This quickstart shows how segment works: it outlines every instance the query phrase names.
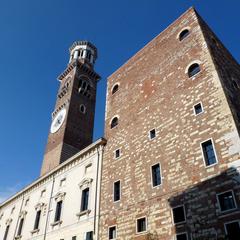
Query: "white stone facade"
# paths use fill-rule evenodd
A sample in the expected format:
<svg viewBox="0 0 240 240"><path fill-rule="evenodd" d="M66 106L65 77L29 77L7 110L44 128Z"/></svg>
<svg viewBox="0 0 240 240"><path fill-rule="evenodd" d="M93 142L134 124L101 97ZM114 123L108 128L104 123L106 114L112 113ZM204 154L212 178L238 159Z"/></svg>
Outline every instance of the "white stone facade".
<svg viewBox="0 0 240 240"><path fill-rule="evenodd" d="M84 149L46 175L38 179L30 185L0 205L0 239L3 240L8 225L9 229L7 236L7 240L17 239L26 240L30 239L39 240L58 240L98 239L99 198L102 157L103 150L105 143L105 139L100 139ZM81 212L82 197L82 193L87 187L89 191L87 209ZM59 221L55 221L56 211L56 206L58 201L62 201L62 207ZM41 210L40 215L39 226L35 227L37 211ZM18 235L20 223L23 217L22 232Z"/></svg>

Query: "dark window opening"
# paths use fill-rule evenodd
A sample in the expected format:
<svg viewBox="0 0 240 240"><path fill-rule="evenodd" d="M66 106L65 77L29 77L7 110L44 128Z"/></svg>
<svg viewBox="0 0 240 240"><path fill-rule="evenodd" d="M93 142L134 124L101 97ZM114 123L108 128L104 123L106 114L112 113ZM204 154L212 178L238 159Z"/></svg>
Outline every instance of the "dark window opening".
<svg viewBox="0 0 240 240"><path fill-rule="evenodd" d="M24 218L21 218L20 221L18 229L17 236L21 236L22 232L23 224L24 222Z"/></svg>
<svg viewBox="0 0 240 240"><path fill-rule="evenodd" d="M72 240L77 240L77 238L78 237L74 236L73 235Z"/></svg>
<svg viewBox="0 0 240 240"><path fill-rule="evenodd" d="M225 211L233 209L237 208L236 207L234 199L233 192L231 191L229 191L218 195L218 202L219 200L220 209L221 211Z"/></svg>
<svg viewBox="0 0 240 240"><path fill-rule="evenodd" d="M84 114L86 112L86 108L82 103L80 106L80 112Z"/></svg>
<svg viewBox="0 0 240 240"><path fill-rule="evenodd" d="M156 131L157 130L153 129L149 132L149 138L152 139L156 137Z"/></svg>
<svg viewBox="0 0 240 240"><path fill-rule="evenodd" d="M143 218L137 219L137 231L138 233L146 231L146 218L145 217Z"/></svg>
<svg viewBox="0 0 240 240"><path fill-rule="evenodd" d="M176 240L187 240L187 234L185 233L180 233L182 234L177 234L176 236Z"/></svg>
<svg viewBox="0 0 240 240"><path fill-rule="evenodd" d="M211 140L209 140L207 141L203 143L202 142L202 147L205 163L206 166L209 166L216 163L217 162L215 154L213 145Z"/></svg>
<svg viewBox="0 0 240 240"><path fill-rule="evenodd" d="M88 210L88 206L89 194L89 188L87 188L83 190L82 193L81 209L81 211L85 211Z"/></svg>
<svg viewBox="0 0 240 240"><path fill-rule="evenodd" d="M40 215L41 217L41 210L38 210L36 214L34 226L34 230L39 229Z"/></svg>
<svg viewBox="0 0 240 240"><path fill-rule="evenodd" d="M93 231L89 231L91 232L87 232L86 235L86 240L93 240Z"/></svg>
<svg viewBox="0 0 240 240"><path fill-rule="evenodd" d="M114 117L111 122L111 128L113 128L117 126L118 124L118 118L116 117Z"/></svg>
<svg viewBox="0 0 240 240"><path fill-rule="evenodd" d="M120 199L120 181L118 181L114 183L114 201L119 201Z"/></svg>
<svg viewBox="0 0 240 240"><path fill-rule="evenodd" d="M201 69L200 68L199 64L195 63L191 65L188 70L188 75L189 77L193 77L195 75L200 72Z"/></svg>
<svg viewBox="0 0 240 240"><path fill-rule="evenodd" d="M114 86L112 90L112 94L116 93L118 91L119 85L117 84L115 85Z"/></svg>
<svg viewBox="0 0 240 240"><path fill-rule="evenodd" d="M240 235L240 226L238 221L234 222L225 224L226 230L227 240L237 240Z"/></svg>
<svg viewBox="0 0 240 240"><path fill-rule="evenodd" d="M156 164L153 166L152 167L152 183L153 187L157 186L161 184L161 177L160 168L160 164L158 164L160 163Z"/></svg>
<svg viewBox="0 0 240 240"><path fill-rule="evenodd" d="M175 224L183 222L186 220L185 215L184 206L181 206L173 208L173 219Z"/></svg>
<svg viewBox="0 0 240 240"><path fill-rule="evenodd" d="M55 216L54 220L55 222L60 221L61 217L62 205L62 201L58 201L60 202L57 202Z"/></svg>
<svg viewBox="0 0 240 240"><path fill-rule="evenodd" d="M181 41L187 37L190 33L191 32L187 29L186 29L182 31L179 36L179 40Z"/></svg>
<svg viewBox="0 0 240 240"><path fill-rule="evenodd" d="M10 226L8 224L7 227L6 227L4 236L3 240L7 240L9 230Z"/></svg>
<svg viewBox="0 0 240 240"><path fill-rule="evenodd" d="M197 115L203 112L203 109L201 103L199 103L194 106L194 111L196 115Z"/></svg>
<svg viewBox="0 0 240 240"><path fill-rule="evenodd" d="M120 156L120 149L117 149L115 152L115 158L119 158Z"/></svg>
<svg viewBox="0 0 240 240"><path fill-rule="evenodd" d="M116 226L113 226L109 228L109 239L108 237L109 240L114 239L116 239Z"/></svg>

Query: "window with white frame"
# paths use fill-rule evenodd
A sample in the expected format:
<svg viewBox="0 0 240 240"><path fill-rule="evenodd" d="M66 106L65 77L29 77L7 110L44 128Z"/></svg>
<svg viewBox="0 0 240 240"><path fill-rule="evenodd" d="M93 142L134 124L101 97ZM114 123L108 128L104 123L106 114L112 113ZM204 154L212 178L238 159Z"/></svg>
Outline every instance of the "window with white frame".
<svg viewBox="0 0 240 240"><path fill-rule="evenodd" d="M221 212L223 212L231 210L236 209L236 204L233 191L228 191L221 193L217 194L217 197L219 205Z"/></svg>
<svg viewBox="0 0 240 240"><path fill-rule="evenodd" d="M231 240L237 240L240 235L240 221L238 220L239 221L235 221L229 222L224 224L225 228L226 235L226 239Z"/></svg>
<svg viewBox="0 0 240 240"><path fill-rule="evenodd" d="M116 181L115 183L114 181L113 193L114 197L113 195L114 201L114 202L119 201L121 196L121 185L120 181Z"/></svg>
<svg viewBox="0 0 240 240"><path fill-rule="evenodd" d="M108 234L108 238L109 240L116 239L116 226L111 226L110 228L109 226Z"/></svg>
<svg viewBox="0 0 240 240"><path fill-rule="evenodd" d="M121 154L120 149L117 149L116 151L115 149L114 156L116 159L120 157Z"/></svg>
<svg viewBox="0 0 240 240"><path fill-rule="evenodd" d="M10 225L7 225L5 231L3 240L7 240L9 231Z"/></svg>
<svg viewBox="0 0 240 240"><path fill-rule="evenodd" d="M217 160L214 147L213 143L211 139L210 139L202 143L201 144L202 150L205 163L206 166L210 166L217 163Z"/></svg>
<svg viewBox="0 0 240 240"><path fill-rule="evenodd" d="M81 206L81 212L88 210L89 195L89 188L84 188L86 189L82 190Z"/></svg>
<svg viewBox="0 0 240 240"><path fill-rule="evenodd" d="M56 205L56 209L55 213L54 222L57 222L61 220L62 208L63 201L61 200L59 201L58 201Z"/></svg>
<svg viewBox="0 0 240 240"><path fill-rule="evenodd" d="M176 240L188 240L187 233L180 233L176 235Z"/></svg>
<svg viewBox="0 0 240 240"><path fill-rule="evenodd" d="M85 240L93 240L93 231L89 231L91 232L86 232L86 236Z"/></svg>
<svg viewBox="0 0 240 240"><path fill-rule="evenodd" d="M136 225L137 223L136 229L138 234L139 233L146 232L147 230L147 221L146 217L142 217L142 218L137 219Z"/></svg>
<svg viewBox="0 0 240 240"><path fill-rule="evenodd" d="M152 182L152 186L155 187L161 185L161 173L160 164L158 163L152 166L151 167Z"/></svg>
<svg viewBox="0 0 240 240"><path fill-rule="evenodd" d="M156 136L156 131L157 130L153 129L149 131L149 139L154 139Z"/></svg>
<svg viewBox="0 0 240 240"><path fill-rule="evenodd" d="M39 226L41 214L41 210L37 210L34 224L34 230L40 229L39 228Z"/></svg>
<svg viewBox="0 0 240 240"><path fill-rule="evenodd" d="M177 206L172 209L173 221L176 224L178 224L186 221L185 212L184 205L179 205L181 206Z"/></svg>
<svg viewBox="0 0 240 240"><path fill-rule="evenodd" d="M199 104L194 105L194 111L195 115L198 115L203 112L203 108L202 103L197 103Z"/></svg>

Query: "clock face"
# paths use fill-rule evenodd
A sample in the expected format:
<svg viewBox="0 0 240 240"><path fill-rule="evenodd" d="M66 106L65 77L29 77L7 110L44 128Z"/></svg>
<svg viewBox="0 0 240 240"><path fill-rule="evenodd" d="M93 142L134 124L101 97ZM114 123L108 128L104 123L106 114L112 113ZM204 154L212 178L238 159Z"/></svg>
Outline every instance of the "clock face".
<svg viewBox="0 0 240 240"><path fill-rule="evenodd" d="M65 108L63 109L59 112L57 114L54 118L52 122L50 132L53 133L57 132L59 130L63 123L66 115L66 110Z"/></svg>

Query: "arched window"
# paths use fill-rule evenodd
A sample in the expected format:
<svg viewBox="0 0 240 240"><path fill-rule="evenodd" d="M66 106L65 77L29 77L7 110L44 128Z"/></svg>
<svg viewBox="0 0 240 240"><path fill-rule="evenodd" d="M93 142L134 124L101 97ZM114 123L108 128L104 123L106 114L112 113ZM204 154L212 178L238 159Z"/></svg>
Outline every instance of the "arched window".
<svg viewBox="0 0 240 240"><path fill-rule="evenodd" d="M118 124L118 118L116 117L114 117L111 122L111 129L117 126Z"/></svg>
<svg viewBox="0 0 240 240"><path fill-rule="evenodd" d="M79 108L80 112L84 114L86 113L86 108L82 103Z"/></svg>
<svg viewBox="0 0 240 240"><path fill-rule="evenodd" d="M191 32L187 29L186 29L182 31L179 36L179 41L181 41L187 37L190 33Z"/></svg>
<svg viewBox="0 0 240 240"><path fill-rule="evenodd" d="M117 84L116 83L112 89L112 94L116 93L118 91L119 85Z"/></svg>
<svg viewBox="0 0 240 240"><path fill-rule="evenodd" d="M191 65L188 70L188 75L189 77L193 77L195 75L199 72L200 72L201 68L200 70L200 65L197 63L195 63Z"/></svg>

